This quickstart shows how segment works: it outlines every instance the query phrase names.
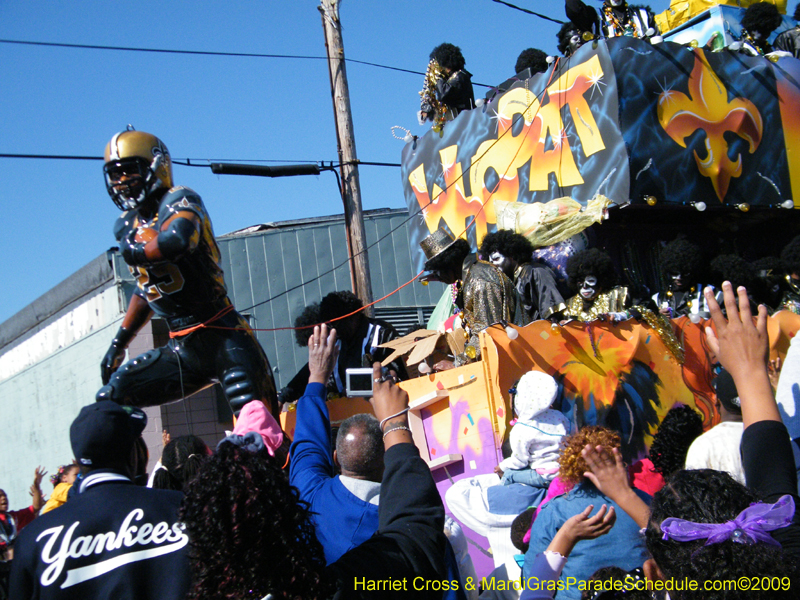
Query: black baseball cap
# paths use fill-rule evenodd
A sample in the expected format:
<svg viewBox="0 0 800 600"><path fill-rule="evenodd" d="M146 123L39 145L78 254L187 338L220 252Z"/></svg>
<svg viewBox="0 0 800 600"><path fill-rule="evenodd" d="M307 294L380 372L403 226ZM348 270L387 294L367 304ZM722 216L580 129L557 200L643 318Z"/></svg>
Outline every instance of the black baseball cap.
<svg viewBox="0 0 800 600"><path fill-rule="evenodd" d="M97 468L124 466L131 455L132 448L147 424L147 416L141 409L130 406L122 406L110 400L102 400L83 407L70 427L70 440L74 455L81 465Z"/></svg>
<svg viewBox="0 0 800 600"><path fill-rule="evenodd" d="M741 406L737 389L730 373L723 369L719 373L714 382L714 386L716 393L718 399L722 405L729 413L741 415Z"/></svg>

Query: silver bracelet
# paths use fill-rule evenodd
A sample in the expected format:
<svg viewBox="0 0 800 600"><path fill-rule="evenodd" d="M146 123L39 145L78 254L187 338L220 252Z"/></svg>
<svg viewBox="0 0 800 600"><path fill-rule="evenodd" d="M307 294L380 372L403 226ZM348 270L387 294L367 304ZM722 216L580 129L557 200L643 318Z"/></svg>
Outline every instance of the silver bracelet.
<svg viewBox="0 0 800 600"><path fill-rule="evenodd" d="M411 431L408 427L401 425L389 429L385 432L383 434L383 438L385 442L385 440L387 435L392 432L395 431L400 430Z"/></svg>
<svg viewBox="0 0 800 600"><path fill-rule="evenodd" d="M402 410L401 411L382 420L379 425L380 428L383 432L383 428L387 421L388 421L395 418L407 413L410 409L410 407L407 407Z"/></svg>

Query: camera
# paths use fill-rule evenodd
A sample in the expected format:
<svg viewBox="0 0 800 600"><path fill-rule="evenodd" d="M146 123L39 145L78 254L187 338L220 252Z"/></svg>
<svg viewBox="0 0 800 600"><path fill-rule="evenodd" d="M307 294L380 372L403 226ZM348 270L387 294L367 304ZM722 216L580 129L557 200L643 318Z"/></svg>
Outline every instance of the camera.
<svg viewBox="0 0 800 600"><path fill-rule="evenodd" d="M347 397L373 397L373 383L374 373L372 367L368 368L350 368L346 369L346 393ZM383 375L387 375L388 371L385 367L381 369Z"/></svg>

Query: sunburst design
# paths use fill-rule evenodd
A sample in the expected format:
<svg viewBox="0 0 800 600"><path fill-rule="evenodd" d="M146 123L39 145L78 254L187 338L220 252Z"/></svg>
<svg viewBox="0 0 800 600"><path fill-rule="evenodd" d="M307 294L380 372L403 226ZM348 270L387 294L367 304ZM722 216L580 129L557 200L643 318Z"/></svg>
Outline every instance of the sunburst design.
<svg viewBox="0 0 800 600"><path fill-rule="evenodd" d="M567 135L566 130L563 128L559 131L558 135L552 138L553 145L555 149L561 149L562 145L567 141Z"/></svg>
<svg viewBox="0 0 800 600"><path fill-rule="evenodd" d="M671 88L672 87L668 87L667 81L665 77L663 86L660 81L656 80L656 82L660 89L659 96L659 105L673 101L675 94Z"/></svg>
<svg viewBox="0 0 800 600"><path fill-rule="evenodd" d="M592 92L590 98L593 98L594 93L595 89L597 89L602 98L603 94L602 87L608 85L602 81L604 75L602 71L595 71L594 68L588 78L589 84L590 82Z"/></svg>

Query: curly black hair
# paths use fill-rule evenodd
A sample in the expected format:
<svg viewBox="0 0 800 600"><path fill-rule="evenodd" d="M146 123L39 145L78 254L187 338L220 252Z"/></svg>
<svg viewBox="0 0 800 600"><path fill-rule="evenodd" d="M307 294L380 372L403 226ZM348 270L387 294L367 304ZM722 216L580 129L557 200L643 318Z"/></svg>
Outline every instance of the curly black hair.
<svg viewBox="0 0 800 600"><path fill-rule="evenodd" d="M574 32L580 33L579 28L573 23L571 21L567 21L562 25L557 34L557 41L558 39L557 47L560 53L565 56L569 56L569 47L571 38Z"/></svg>
<svg viewBox="0 0 800 600"><path fill-rule="evenodd" d="M616 284L617 276L610 256L605 252L597 248L591 248L574 253L567 261L566 270L570 286L577 291L586 276L593 275L598 279L598 290L603 291L610 289Z"/></svg>
<svg viewBox="0 0 800 600"><path fill-rule="evenodd" d="M487 234L483 239L480 248L480 253L486 261L489 256L496 251L520 264L531 262L534 249L533 244L526 238L522 235L508 230L498 230L497 232Z"/></svg>
<svg viewBox="0 0 800 600"><path fill-rule="evenodd" d="M779 548L760 543L751 545L734 542L730 540L708 545L705 539L685 542L663 539L661 524L668 516L699 523L724 523L732 520L742 511L759 499L753 491L737 482L727 473L708 469L679 471L672 476L665 487L654 495L651 505L651 516L646 532L646 545L653 558L666 578L695 580L703 591L705 581L714 582L735 579L739 577L773 577L796 576L794 569ZM702 597L706 600L756 599L777 597L775 591L728 590L723 591L704 591ZM695 592L670 591L670 597L675 600L695 596Z"/></svg>
<svg viewBox="0 0 800 600"><path fill-rule="evenodd" d="M783 249L781 253L781 259L788 274L796 274L800 275L800 235L798 235L789 242Z"/></svg>
<svg viewBox="0 0 800 600"><path fill-rule="evenodd" d="M750 289L755 278L755 273L753 267L749 262L737 255L733 254L724 254L716 257L710 262L710 267L712 282L715 286L720 287L723 281L729 281L735 286L744 286Z"/></svg>
<svg viewBox="0 0 800 600"><path fill-rule="evenodd" d="M271 594L276 598L326 598L332 588L322 575L325 564L323 550L315 535L307 503L300 501L297 489L291 486L277 461L265 452L254 453L225 442L203 464L196 478L190 482L180 510L180 516L190 540L189 545L194 584L190 597L207 599L258 598Z"/></svg>
<svg viewBox="0 0 800 600"><path fill-rule="evenodd" d="M684 467L687 453L692 442L703 433L703 421L700 414L688 406L682 405L676 405L671 408L664 417L653 439L650 449L649 455L655 470L666 478Z"/></svg>
<svg viewBox="0 0 800 600"><path fill-rule="evenodd" d="M778 9L775 5L769 2L758 2L749 6L742 17L741 24L743 28L751 32L760 32L766 37L781 24L782 18Z"/></svg>
<svg viewBox="0 0 800 600"><path fill-rule="evenodd" d="M529 507L519 515L512 521L510 535L511 541L514 546L523 553L527 553L529 546L529 542L524 542L523 539L525 535L531 528L536 507Z"/></svg>
<svg viewBox="0 0 800 600"><path fill-rule="evenodd" d="M308 341L313 334L313 327L308 327L322 322L320 315L320 304L317 302L306 306L299 316L295 319L294 324L295 329L294 332L296 342L299 347L304 348L308 347Z"/></svg>
<svg viewBox="0 0 800 600"><path fill-rule="evenodd" d="M661 252L660 266L664 275L667 276L671 273L681 273L696 278L701 275L702 263L702 252L698 246L682 238L678 238L665 245Z"/></svg>
<svg viewBox="0 0 800 600"><path fill-rule="evenodd" d="M435 60L441 67L452 70L453 72L461 70L465 67L465 60L459 47L449 43L442 43L434 48L430 54L430 59Z"/></svg>
<svg viewBox="0 0 800 600"><path fill-rule="evenodd" d="M465 258L470 254L471 248L469 243L462 238L458 238L442 252L427 261L424 266L425 271L439 271L452 269L459 270Z"/></svg>
<svg viewBox="0 0 800 600"><path fill-rule="evenodd" d="M620 567L612 566L602 567L593 573L586 582L605 582L610 581L614 584L604 584L603 590L602 594L598 594L594 585L587 585L585 589L581 592L581 600L590 600L594 598L602 598L602 600L651 600L653 597L650 591L643 589L638 589L635 585L631 587L631 583L637 580L631 579L629 573ZM615 584L618 580L619 584Z"/></svg>
<svg viewBox="0 0 800 600"><path fill-rule="evenodd" d="M385 451L383 437L379 422L372 414L358 414L347 418L340 425L336 439L336 447L337 459L343 470L366 477L371 481L380 481L384 466L384 455ZM348 438L348 433L358 431L358 435Z"/></svg>
<svg viewBox="0 0 800 600"><path fill-rule="evenodd" d="M529 68L531 75L547 71L549 66L547 62L547 54L542 50L535 48L529 48L522 51L518 57L515 64L515 73L519 73Z"/></svg>
<svg viewBox="0 0 800 600"><path fill-rule="evenodd" d="M160 489L183 491L186 485L197 473L203 461L210 453L208 446L198 436L188 435L172 439L164 448L161 459L162 468L156 471L153 481L153 488Z"/></svg>
<svg viewBox="0 0 800 600"><path fill-rule="evenodd" d="M320 322L328 322L339 317L346 315L358 310L363 307L363 303L356 295L349 291L344 290L330 293L323 297L320 303L319 310Z"/></svg>
<svg viewBox="0 0 800 600"><path fill-rule="evenodd" d="M798 3L795 8L795 10L793 14L793 19L797 21L800 21L800 3Z"/></svg>

